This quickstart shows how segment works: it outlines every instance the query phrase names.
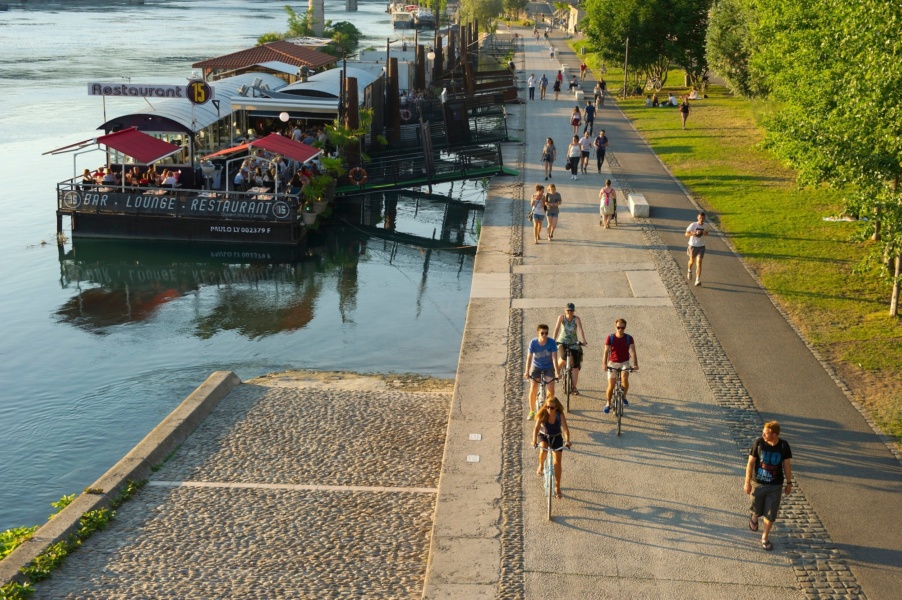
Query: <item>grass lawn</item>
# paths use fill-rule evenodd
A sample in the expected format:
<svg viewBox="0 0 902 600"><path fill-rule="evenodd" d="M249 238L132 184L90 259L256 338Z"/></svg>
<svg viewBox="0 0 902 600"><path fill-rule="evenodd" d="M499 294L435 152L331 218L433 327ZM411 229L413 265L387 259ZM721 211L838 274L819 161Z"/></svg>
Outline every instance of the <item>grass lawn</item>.
<svg viewBox="0 0 902 600"><path fill-rule="evenodd" d="M813 345L830 361L880 427L902 447L902 322L887 315L891 288L875 271L854 273L866 251L865 243L850 241L860 226L853 222L826 222L823 218L840 214L843 197L835 191L825 189L797 190L794 173L757 145L764 138L759 117L768 109L767 105L731 95L724 87L711 85L708 98L694 101L685 133L674 110L645 109L643 96L617 101L619 106L666 164L714 220ZM671 89L677 96L687 93L681 71L672 71L662 92L665 98ZM622 71L609 67L606 76L610 89L622 86ZM589 54L587 65L597 67Z"/></svg>

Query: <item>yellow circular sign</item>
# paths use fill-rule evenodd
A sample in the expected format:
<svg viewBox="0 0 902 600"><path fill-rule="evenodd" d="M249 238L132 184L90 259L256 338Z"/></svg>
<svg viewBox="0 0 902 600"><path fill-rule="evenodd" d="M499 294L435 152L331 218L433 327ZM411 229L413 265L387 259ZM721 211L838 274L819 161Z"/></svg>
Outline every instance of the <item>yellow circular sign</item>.
<svg viewBox="0 0 902 600"><path fill-rule="evenodd" d="M194 80L189 82L187 89L188 100L194 104L206 104L212 97L212 89L209 84L201 80Z"/></svg>

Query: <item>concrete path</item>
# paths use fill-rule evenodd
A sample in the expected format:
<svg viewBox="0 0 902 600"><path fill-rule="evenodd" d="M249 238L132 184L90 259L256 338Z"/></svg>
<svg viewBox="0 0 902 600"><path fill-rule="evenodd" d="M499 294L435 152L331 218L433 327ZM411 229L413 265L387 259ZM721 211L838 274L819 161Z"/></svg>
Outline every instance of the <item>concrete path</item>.
<svg viewBox="0 0 902 600"><path fill-rule="evenodd" d="M591 172L572 182L559 160L552 179L565 199L555 240L533 244L531 225L525 220L526 200L542 177L539 152L546 136L553 137L562 158L572 131L566 120L576 101L562 92L560 100L536 100L510 111L509 122L525 145L507 148L506 163L522 169L522 180L494 180L481 235L442 472L425 598L621 597L662 598L691 595L703 598L892 597L902 579L902 536L898 536L902 468L720 237L710 235L702 287L687 284L684 231L697 210L610 100L596 120L612 140L603 174ZM527 410L523 373L524 348L541 322L552 326L568 300L576 304L590 342L569 420L575 447L564 455L564 500L556 504L554 522L545 521ZM794 450L795 491L784 502L773 536L775 552L763 552L758 535L747 530L747 500L741 489L747 451L765 420L779 419ZM615 434L612 419L601 412L604 384L599 368L604 339L618 317L625 318L638 346L641 370L635 374L622 437ZM556 74L559 62L549 60L547 44L527 37L520 78ZM620 200L619 227L603 231L598 224L598 191L606 176L613 176ZM624 208L625 192L643 192L652 205L652 219L632 219ZM554 40L562 61L576 68L578 60L560 39Z"/></svg>

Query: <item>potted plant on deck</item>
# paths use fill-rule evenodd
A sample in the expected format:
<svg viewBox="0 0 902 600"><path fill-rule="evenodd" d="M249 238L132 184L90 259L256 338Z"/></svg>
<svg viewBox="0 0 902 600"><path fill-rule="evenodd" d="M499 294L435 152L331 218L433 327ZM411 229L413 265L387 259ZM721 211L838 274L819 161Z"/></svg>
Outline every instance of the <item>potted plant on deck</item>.
<svg viewBox="0 0 902 600"><path fill-rule="evenodd" d="M334 181L329 175L321 174L311 178L308 183L303 186L301 193L303 204L303 209L302 213L305 223L309 225L316 221L316 216L322 211L317 210L318 206L324 209L328 202L328 188Z"/></svg>

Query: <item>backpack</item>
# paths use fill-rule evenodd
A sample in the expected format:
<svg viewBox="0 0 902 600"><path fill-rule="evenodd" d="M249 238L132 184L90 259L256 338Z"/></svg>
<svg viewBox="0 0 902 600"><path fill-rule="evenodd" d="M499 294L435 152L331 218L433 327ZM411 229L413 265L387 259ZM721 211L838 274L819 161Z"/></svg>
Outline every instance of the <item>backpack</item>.
<svg viewBox="0 0 902 600"><path fill-rule="evenodd" d="M614 334L609 334L609 335L606 340L606 344L604 345L613 346L613 344ZM626 334L627 344L627 348L631 345L633 345L633 341L630 335L631 334Z"/></svg>

